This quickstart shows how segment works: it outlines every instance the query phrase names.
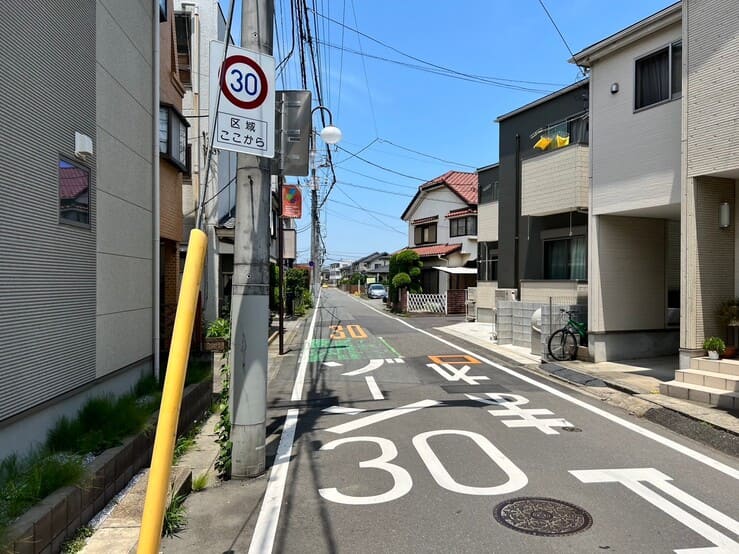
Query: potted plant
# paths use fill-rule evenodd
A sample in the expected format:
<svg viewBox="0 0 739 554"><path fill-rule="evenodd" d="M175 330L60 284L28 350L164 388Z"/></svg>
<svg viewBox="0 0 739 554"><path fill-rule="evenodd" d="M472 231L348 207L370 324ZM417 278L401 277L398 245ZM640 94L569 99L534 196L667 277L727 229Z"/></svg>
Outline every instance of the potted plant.
<svg viewBox="0 0 739 554"><path fill-rule="evenodd" d="M204 350L210 352L224 352L228 350L230 339L230 320L223 318L218 318L207 325L204 345Z"/></svg>
<svg viewBox="0 0 739 554"><path fill-rule="evenodd" d="M724 353L726 347L724 342L721 338L717 337L709 337L704 340L703 347L708 353L710 359L718 360L720 355Z"/></svg>
<svg viewBox="0 0 739 554"><path fill-rule="evenodd" d="M723 357L732 358L737 354L737 331L739 327L739 297L735 297L726 300L720 304L717 313L720 323L727 328L727 342L732 342L732 334L733 336L733 344L727 346Z"/></svg>

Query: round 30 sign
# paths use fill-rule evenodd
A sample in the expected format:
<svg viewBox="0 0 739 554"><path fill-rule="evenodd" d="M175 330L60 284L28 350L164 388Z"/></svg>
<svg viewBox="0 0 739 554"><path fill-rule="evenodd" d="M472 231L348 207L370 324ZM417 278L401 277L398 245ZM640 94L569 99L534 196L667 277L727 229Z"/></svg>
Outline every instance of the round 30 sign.
<svg viewBox="0 0 739 554"><path fill-rule="evenodd" d="M262 105L267 97L269 85L265 73L256 61L244 55L233 55L225 59L222 68L220 82L220 87L225 97L237 107L248 110L255 109Z"/></svg>

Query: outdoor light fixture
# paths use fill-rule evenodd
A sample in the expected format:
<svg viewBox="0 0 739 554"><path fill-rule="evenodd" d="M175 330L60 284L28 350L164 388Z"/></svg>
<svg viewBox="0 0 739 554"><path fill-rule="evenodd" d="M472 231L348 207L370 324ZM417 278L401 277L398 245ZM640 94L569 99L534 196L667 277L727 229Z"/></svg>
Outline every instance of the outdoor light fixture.
<svg viewBox="0 0 739 554"><path fill-rule="evenodd" d="M330 110L324 106L319 105L312 109L310 113L314 113L317 110L324 110L328 113L329 119L329 125L323 128L320 133L322 140L327 144L336 144L342 140L342 133L340 129L334 126L332 120L332 114Z"/></svg>
<svg viewBox="0 0 739 554"><path fill-rule="evenodd" d="M612 94L616 94L619 90L619 86L618 82L615 82L611 84L610 91Z"/></svg>
<svg viewBox="0 0 739 554"><path fill-rule="evenodd" d="M731 221L730 204L727 202L721 202L719 209L719 226L722 230L730 227Z"/></svg>

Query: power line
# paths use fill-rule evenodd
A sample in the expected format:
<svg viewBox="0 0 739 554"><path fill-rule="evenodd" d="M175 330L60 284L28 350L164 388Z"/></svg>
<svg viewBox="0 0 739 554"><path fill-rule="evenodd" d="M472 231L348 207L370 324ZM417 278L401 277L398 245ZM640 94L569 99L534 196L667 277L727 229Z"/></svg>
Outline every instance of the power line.
<svg viewBox="0 0 739 554"><path fill-rule="evenodd" d="M402 173L385 167L370 161L340 146L336 145L337 149L341 150L366 163L384 171L398 175L407 178L423 182L428 181L426 179Z"/></svg>
<svg viewBox="0 0 739 554"><path fill-rule="evenodd" d="M325 15L318 13L319 16L327 19L333 23L339 25L368 39L403 56L423 64L448 72L457 74L462 76L486 79L494 81L500 81L513 83L536 84L541 85L560 86L562 84L510 79L498 77L489 77L469 74L430 62L402 51L390 45L356 29L345 25Z"/></svg>
<svg viewBox="0 0 739 554"><path fill-rule="evenodd" d="M561 39L570 54L571 58L574 58L574 54L572 50L566 40L543 1L544 0L539 0L539 2ZM578 65L580 71L584 77L587 77L583 69Z"/></svg>
<svg viewBox="0 0 739 554"><path fill-rule="evenodd" d="M379 142L388 144L400 149L408 151L422 156L442 162L455 165L469 168L476 169L476 167L471 165L453 161L449 160L443 159L439 157L428 154L402 146L385 139L378 139Z"/></svg>
<svg viewBox="0 0 739 554"><path fill-rule="evenodd" d="M370 109L375 133L376 138L378 134L377 122L369 83L364 55L361 41L358 37L358 43L360 51L362 54L362 64ZM354 0L351 0L351 4L355 25L358 25Z"/></svg>

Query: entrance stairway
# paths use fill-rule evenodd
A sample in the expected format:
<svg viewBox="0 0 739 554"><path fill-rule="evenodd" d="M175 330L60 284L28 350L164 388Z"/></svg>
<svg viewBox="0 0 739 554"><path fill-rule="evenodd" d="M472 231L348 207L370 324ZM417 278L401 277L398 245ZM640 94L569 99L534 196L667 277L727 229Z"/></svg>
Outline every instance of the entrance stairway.
<svg viewBox="0 0 739 554"><path fill-rule="evenodd" d="M691 358L690 369L676 370L674 380L660 384L660 393L672 397L694 401L730 410L739 410L739 360L727 359L711 360L706 357Z"/></svg>

